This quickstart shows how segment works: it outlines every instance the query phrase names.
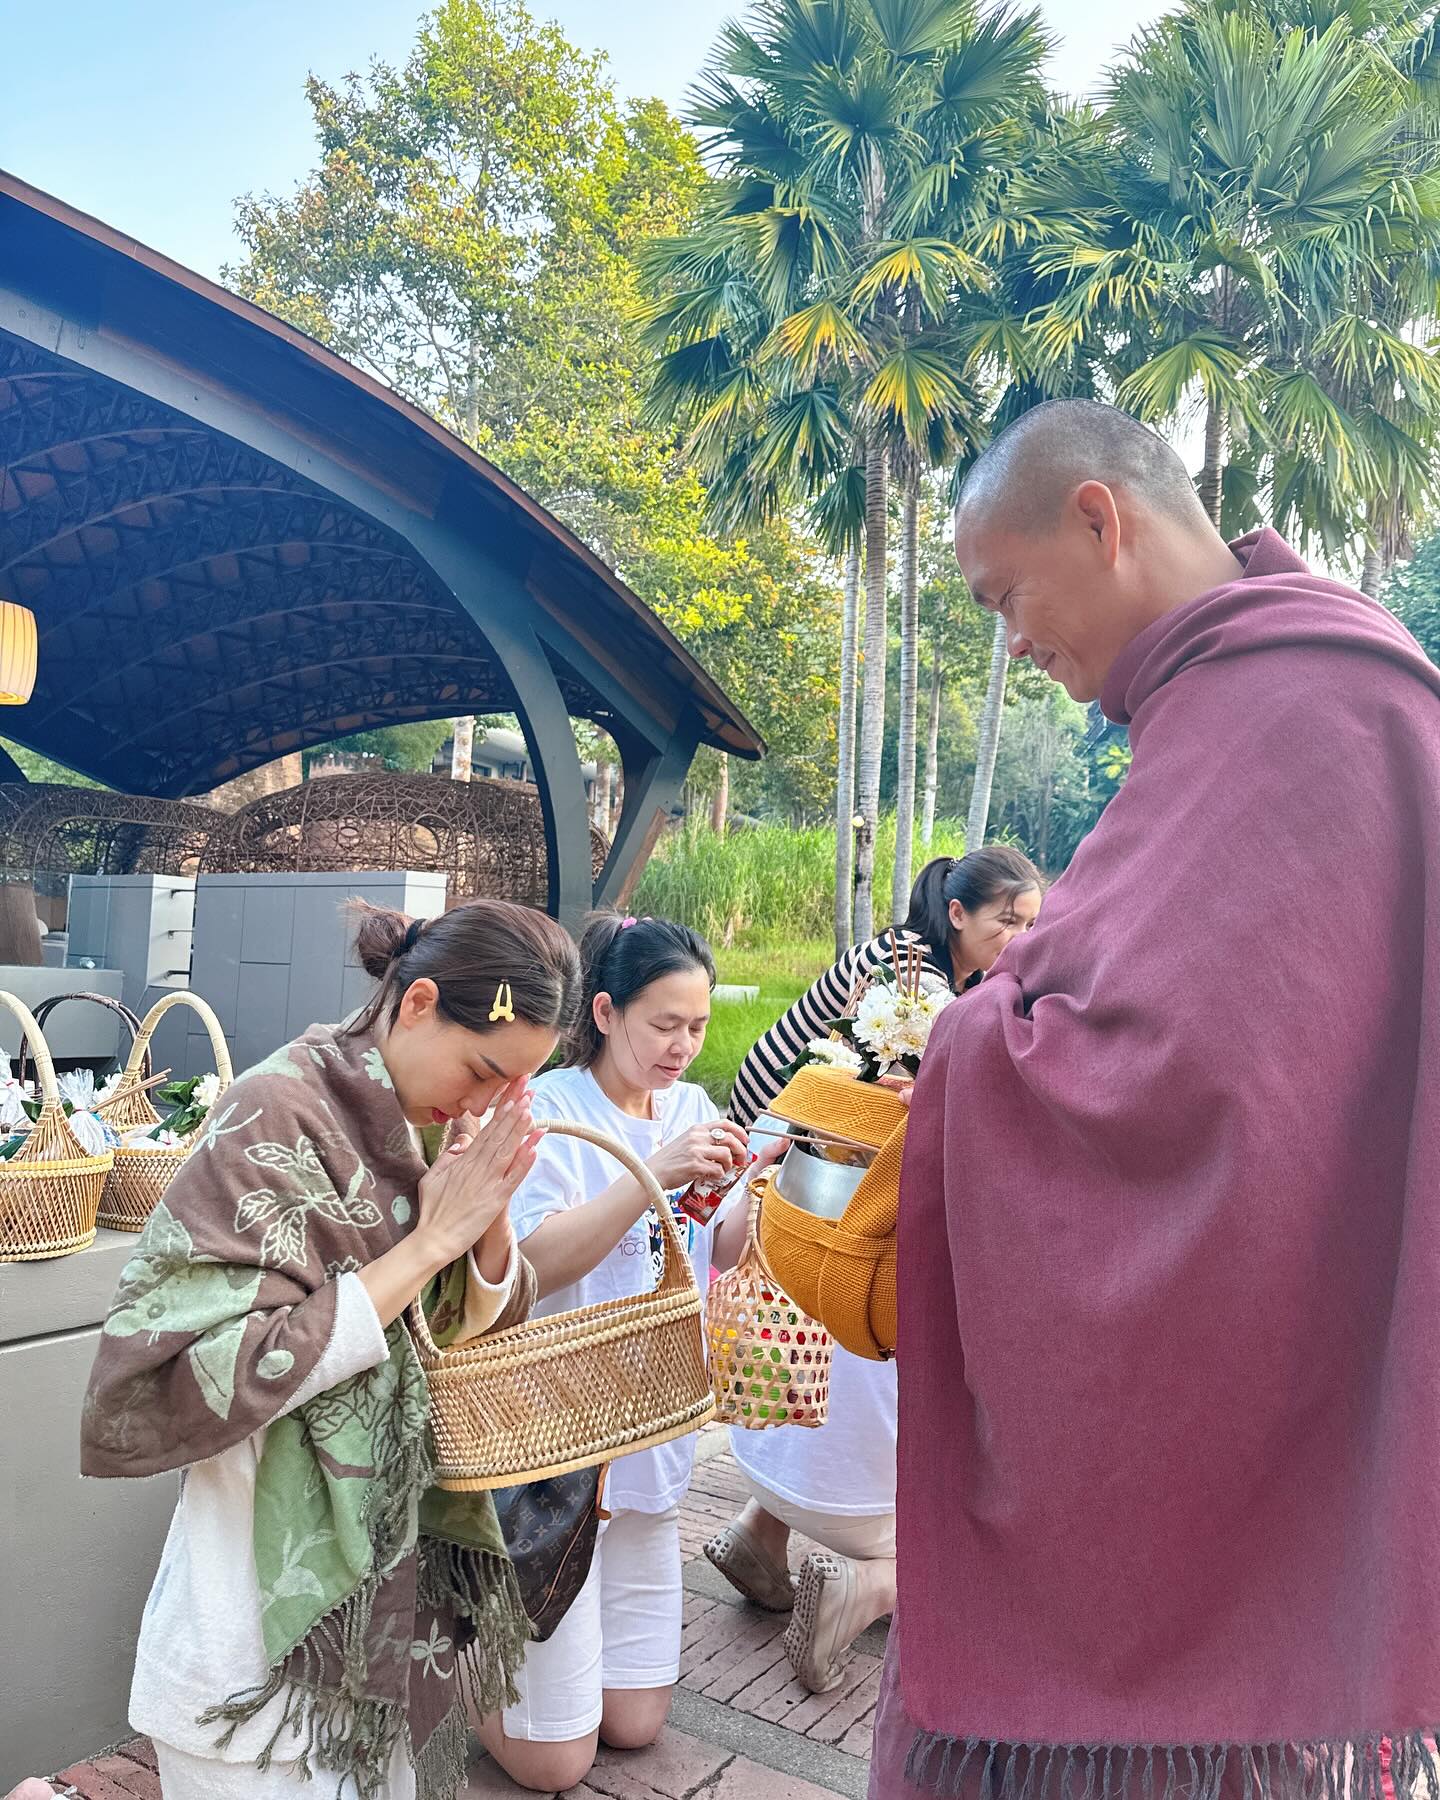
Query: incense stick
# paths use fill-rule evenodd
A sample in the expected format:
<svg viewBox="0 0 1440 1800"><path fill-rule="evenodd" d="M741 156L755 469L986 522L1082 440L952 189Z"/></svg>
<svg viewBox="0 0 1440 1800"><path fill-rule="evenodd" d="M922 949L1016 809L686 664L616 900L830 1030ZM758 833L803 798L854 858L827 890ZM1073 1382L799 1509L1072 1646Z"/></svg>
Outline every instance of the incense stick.
<svg viewBox="0 0 1440 1800"><path fill-rule="evenodd" d="M172 1072L169 1068L142 1083L133 1085L124 1081L99 1105L107 1107L119 1099L129 1099L156 1087L168 1080Z"/></svg>
<svg viewBox="0 0 1440 1800"><path fill-rule="evenodd" d="M843 1135L806 1126L796 1126L787 1131L775 1130L756 1126L750 1128L749 1135L755 1135L789 1139L800 1142L812 1141L874 1153L875 1146Z"/></svg>

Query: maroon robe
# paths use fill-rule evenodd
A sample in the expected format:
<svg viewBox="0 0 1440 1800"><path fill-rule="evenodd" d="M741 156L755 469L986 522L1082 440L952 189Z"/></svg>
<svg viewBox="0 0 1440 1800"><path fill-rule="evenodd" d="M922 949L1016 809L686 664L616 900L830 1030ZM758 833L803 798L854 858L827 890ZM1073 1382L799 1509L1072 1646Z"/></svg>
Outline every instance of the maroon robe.
<svg viewBox="0 0 1440 1800"><path fill-rule="evenodd" d="M1306 568L1272 531L1236 545L1246 575L1170 612L1128 646L1105 683L1104 712L1131 727L1131 775L1048 898L1036 930L1013 942L981 989L939 1022L915 1092L902 1182L899 1239L899 1605L876 1740L871 1800L949 1791L1041 1800L1239 1793L1252 1777L1277 1793L1369 1790L1381 1734L1394 1738L1398 1782L1431 1763L1425 1737L1440 1720L1440 835L1440 674L1383 608Z"/></svg>

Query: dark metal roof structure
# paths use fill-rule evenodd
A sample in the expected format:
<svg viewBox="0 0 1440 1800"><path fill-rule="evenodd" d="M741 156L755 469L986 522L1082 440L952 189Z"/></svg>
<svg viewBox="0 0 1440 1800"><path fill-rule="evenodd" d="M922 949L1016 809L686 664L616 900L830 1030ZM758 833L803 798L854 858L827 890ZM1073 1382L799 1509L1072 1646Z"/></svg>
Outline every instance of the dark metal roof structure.
<svg viewBox="0 0 1440 1800"><path fill-rule="evenodd" d="M288 324L0 171L0 594L31 607L40 623L40 669L33 702L2 720L8 735L119 789L166 798L195 795L289 752L378 725L497 710L517 714L528 741L544 804L552 910L568 917L626 892L701 742L754 758L764 745L719 687L627 587L549 513L429 417ZM626 805L605 870L591 887L589 826L570 716L590 718L613 736L623 757Z"/></svg>

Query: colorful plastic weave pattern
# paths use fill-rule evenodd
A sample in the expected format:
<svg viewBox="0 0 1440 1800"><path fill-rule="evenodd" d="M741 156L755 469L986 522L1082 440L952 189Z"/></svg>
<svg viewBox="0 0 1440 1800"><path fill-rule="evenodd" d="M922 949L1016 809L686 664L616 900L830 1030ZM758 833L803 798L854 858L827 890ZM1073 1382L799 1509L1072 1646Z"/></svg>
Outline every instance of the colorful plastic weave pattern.
<svg viewBox="0 0 1440 1800"><path fill-rule="evenodd" d="M787 1296L766 1265L757 1235L761 1187L752 1181L749 1191L749 1214L746 1241L737 1264L714 1281L707 1299L706 1319L711 1371L719 1422L752 1430L765 1430L785 1425L815 1428L826 1423L833 1346L828 1331Z"/></svg>

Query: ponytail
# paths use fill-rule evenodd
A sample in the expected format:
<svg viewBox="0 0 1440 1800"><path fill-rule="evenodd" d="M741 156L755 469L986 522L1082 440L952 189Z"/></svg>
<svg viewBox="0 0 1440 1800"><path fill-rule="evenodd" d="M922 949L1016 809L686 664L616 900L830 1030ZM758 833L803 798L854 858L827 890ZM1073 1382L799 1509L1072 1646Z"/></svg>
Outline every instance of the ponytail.
<svg viewBox="0 0 1440 1800"><path fill-rule="evenodd" d="M923 940L938 958L946 958L951 932L949 905L957 900L968 913L1001 899L1014 899L1024 892L1044 889L1043 877L1033 863L1019 851L1007 845L989 845L958 858L936 857L922 869L914 884L904 929Z"/></svg>
<svg viewBox="0 0 1440 1800"><path fill-rule="evenodd" d="M707 942L689 927L669 920L623 918L615 913L599 913L589 920L580 940L581 998L577 1020L565 1049L563 1066L588 1068L598 1059L606 1041L596 1022L594 1002L601 993L607 994L620 1012L648 986L670 974L697 970L705 974L712 990L717 977L713 957Z"/></svg>

